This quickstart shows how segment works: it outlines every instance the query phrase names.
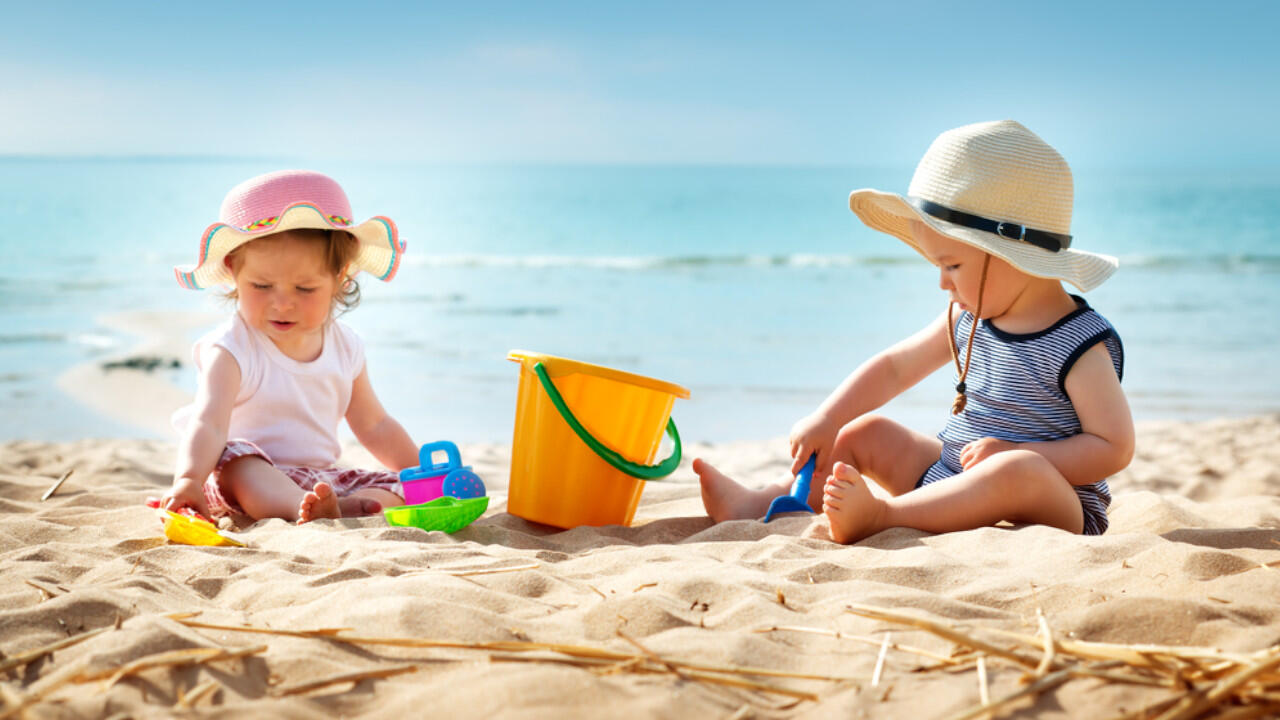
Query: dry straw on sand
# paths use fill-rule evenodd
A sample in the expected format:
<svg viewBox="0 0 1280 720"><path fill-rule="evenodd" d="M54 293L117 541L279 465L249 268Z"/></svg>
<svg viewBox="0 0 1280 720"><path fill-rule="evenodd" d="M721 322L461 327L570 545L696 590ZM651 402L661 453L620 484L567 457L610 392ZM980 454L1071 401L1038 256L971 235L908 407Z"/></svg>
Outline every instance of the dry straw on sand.
<svg viewBox="0 0 1280 720"><path fill-rule="evenodd" d="M276 519L244 528L252 548L191 547L166 543L145 498L168 486L174 449L167 443L120 440L0 444L0 718L224 715L290 717L411 717L428 709L463 717L636 717L777 718L1240 718L1280 715L1280 415L1234 421L1143 424L1135 464L1113 480L1112 528L1102 537L1080 537L1045 527L991 528L941 535L892 529L851 547L830 543L822 518L797 515L713 525L703 517L696 483L684 467L672 482L647 486L634 526L553 531L505 514L506 447L494 445L461 448L493 494L488 514L454 536L388 526L376 518L324 521L296 528ZM786 471L785 442L688 447L753 484L769 483ZM40 497L72 465L77 469L46 501Z"/></svg>
<svg viewBox="0 0 1280 720"><path fill-rule="evenodd" d="M991 628L977 632L956 625L864 605L850 605L853 614L924 631L954 644L949 656L894 644L884 635L869 686L879 687L888 651L909 652L935 661L912 672L956 672L973 667L981 688L982 703L948 718L952 720L993 717L1018 709L1019 703L1075 680L1162 688L1168 695L1120 718L1149 718L1165 720L1262 718L1280 713L1280 644L1246 655L1205 648L1073 641L1055 637L1042 612L1038 615L1041 633L1028 635ZM778 679L818 681L829 686L859 687L862 683L852 678L743 667L715 666L660 656L623 632L617 635L639 652L624 652L582 645L519 641L479 643L356 635L345 629L290 630L200 622L187 613L169 618L190 628L238 633L296 637L354 646L460 650L482 652L490 663L517 662L568 664L599 674L668 675L675 681L725 686L819 704L823 693L796 689L772 681ZM26 695L6 687L0 720L58 703L56 692L72 684L99 681L104 692L123 680L159 669L216 664L270 652L269 644L237 648L199 647L147 655L113 668L68 670L52 678L37 677ZM273 690L274 697L286 697L405 674L441 662L438 657L415 663L399 663L300 682ZM990 659L1019 669L1022 688L988 701L985 666ZM50 654L112 629L103 627L8 659L0 667L7 671L29 665ZM188 708L219 685L211 680L178 695L173 710ZM763 632L804 631L809 629L772 627Z"/></svg>
<svg viewBox="0 0 1280 720"><path fill-rule="evenodd" d="M1041 632L1035 636L996 630L986 631L1014 644L1008 646L985 640L957 626L863 605L852 605L848 611L864 617L914 627L952 642L965 659L960 666L974 665L975 670L989 658L1004 661L1022 670L1022 689L953 716L949 720L964 720L991 716L1009 709L1018 701L1049 691L1075 679L1168 688L1169 696L1119 718L1151 718L1159 720L1189 720L1193 718L1262 718L1280 713L1280 644L1244 656L1205 648L1070 641L1055 637L1042 612L1037 614ZM985 678L978 679L985 689Z"/></svg>

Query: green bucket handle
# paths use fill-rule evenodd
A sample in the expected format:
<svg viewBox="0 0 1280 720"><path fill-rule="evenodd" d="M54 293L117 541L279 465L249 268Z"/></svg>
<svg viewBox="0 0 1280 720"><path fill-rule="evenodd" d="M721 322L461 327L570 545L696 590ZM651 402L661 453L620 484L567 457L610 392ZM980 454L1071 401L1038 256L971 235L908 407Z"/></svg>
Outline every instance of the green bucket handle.
<svg viewBox="0 0 1280 720"><path fill-rule="evenodd" d="M576 418L551 380L543 364L539 362L532 366L545 391L562 417L584 443L603 459L620 471L639 479L648 480L661 478L671 474L678 466L682 456L682 445L674 420L669 417L665 431L674 441L674 450L671 456L657 465L645 465L630 461L595 438Z"/></svg>

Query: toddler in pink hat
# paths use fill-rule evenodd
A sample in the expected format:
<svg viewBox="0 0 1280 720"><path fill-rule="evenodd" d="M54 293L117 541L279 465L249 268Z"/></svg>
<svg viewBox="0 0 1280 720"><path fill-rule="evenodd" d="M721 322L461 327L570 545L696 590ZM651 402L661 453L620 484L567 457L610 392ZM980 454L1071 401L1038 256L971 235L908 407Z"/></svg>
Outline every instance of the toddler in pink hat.
<svg viewBox="0 0 1280 720"><path fill-rule="evenodd" d="M227 321L195 342L192 355L199 374L195 402L175 413L174 422L181 436L173 484L160 505L172 511L190 508L213 518L235 513L256 519L277 517L301 523L316 519L368 514L403 503L396 471L339 468L338 424L345 419L358 440L385 466L396 470L418 464L417 446L399 423L385 411L370 382L362 342L355 332L335 318L355 305L360 295L355 275L363 270L385 281L394 277L404 250L394 223L381 215L355 225L347 196L335 180L314 171L288 170L255 177L231 189L223 202L219 220L202 233L196 265L174 268L178 283L191 290L226 285L237 309Z"/></svg>

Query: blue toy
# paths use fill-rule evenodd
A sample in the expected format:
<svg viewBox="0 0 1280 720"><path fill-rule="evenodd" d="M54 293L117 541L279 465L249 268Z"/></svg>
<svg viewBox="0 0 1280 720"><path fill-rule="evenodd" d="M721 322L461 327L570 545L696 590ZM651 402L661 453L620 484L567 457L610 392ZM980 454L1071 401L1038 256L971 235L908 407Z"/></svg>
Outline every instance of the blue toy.
<svg viewBox="0 0 1280 720"><path fill-rule="evenodd" d="M816 452L809 459L801 469L796 477L796 481L789 495L783 495L773 499L764 518L765 523L769 522L775 514L786 512L805 512L814 513L814 511L807 503L812 476L816 465Z"/></svg>
<svg viewBox="0 0 1280 720"><path fill-rule="evenodd" d="M420 466L403 469L400 474L406 505L422 504L444 496L449 496L462 499L486 496L486 489L480 477L472 471L470 466L462 466L458 447L450 441L441 441L422 445L419 454ZM433 462L433 455L438 452L445 453L446 461L438 464Z"/></svg>

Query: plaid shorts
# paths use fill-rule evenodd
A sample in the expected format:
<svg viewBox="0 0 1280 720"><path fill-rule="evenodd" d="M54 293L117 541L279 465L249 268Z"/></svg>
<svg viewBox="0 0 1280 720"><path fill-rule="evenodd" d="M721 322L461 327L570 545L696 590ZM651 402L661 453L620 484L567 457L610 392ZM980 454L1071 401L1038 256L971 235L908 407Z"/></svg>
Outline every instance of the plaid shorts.
<svg viewBox="0 0 1280 720"><path fill-rule="evenodd" d="M222 468L232 460L247 456L258 456L278 469L304 491L311 491L318 482L327 482L338 497L344 497L357 490L368 488L379 488L403 496L398 473L393 471L346 468L316 468L278 465L257 445L247 440L235 439L228 442L215 468L203 488L211 516L217 518L233 513L245 514L243 509L233 500L224 495L219 483L219 478Z"/></svg>

